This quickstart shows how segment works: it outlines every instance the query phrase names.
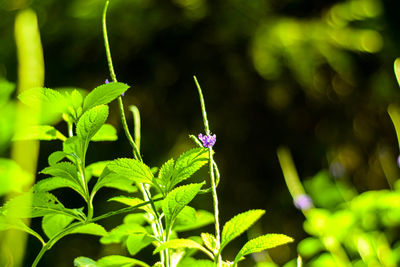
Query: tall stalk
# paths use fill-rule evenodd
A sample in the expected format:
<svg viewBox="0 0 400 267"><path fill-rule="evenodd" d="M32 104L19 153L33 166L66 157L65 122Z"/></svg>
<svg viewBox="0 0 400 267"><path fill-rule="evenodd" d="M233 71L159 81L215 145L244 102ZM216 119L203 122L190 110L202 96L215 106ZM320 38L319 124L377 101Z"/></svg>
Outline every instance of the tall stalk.
<svg viewBox="0 0 400 267"><path fill-rule="evenodd" d="M217 190L216 191L217 186L217 182L215 176L214 170L218 171L216 164L213 158L213 152L212 147L209 147L209 172L211 183L212 194L213 200L214 213L215 223L215 234L217 246L218 250L220 247L220 242L221 236L220 229L218 201ZM209 127L205 105L204 99L201 88L196 77L194 75L194 79L199 95L201 107L205 133L209 137L211 133ZM216 261L218 267L222 267L222 258L221 253L219 253L217 259L213 259Z"/></svg>

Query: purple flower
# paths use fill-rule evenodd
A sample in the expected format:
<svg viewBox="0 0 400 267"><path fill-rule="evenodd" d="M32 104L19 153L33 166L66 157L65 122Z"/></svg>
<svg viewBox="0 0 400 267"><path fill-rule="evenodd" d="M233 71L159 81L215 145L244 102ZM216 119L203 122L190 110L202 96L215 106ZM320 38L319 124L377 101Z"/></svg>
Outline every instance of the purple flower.
<svg viewBox="0 0 400 267"><path fill-rule="evenodd" d="M397 163L400 168L400 154L397 159Z"/></svg>
<svg viewBox="0 0 400 267"><path fill-rule="evenodd" d="M105 84L108 84L109 82L107 78L105 81Z"/></svg>
<svg viewBox="0 0 400 267"><path fill-rule="evenodd" d="M204 136L200 133L198 136L198 137L202 142L204 147L207 148L213 147L216 141L216 136L215 134L211 136L212 135L206 135Z"/></svg>
<svg viewBox="0 0 400 267"><path fill-rule="evenodd" d="M313 203L311 197L305 194L299 194L294 197L294 204L297 209L304 211L308 210L313 207Z"/></svg>

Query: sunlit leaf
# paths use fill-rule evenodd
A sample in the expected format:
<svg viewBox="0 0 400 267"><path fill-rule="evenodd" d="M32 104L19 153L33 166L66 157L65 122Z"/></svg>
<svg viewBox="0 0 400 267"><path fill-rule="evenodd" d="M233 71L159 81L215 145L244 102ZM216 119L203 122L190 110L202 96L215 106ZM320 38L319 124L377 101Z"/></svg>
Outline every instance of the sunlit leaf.
<svg viewBox="0 0 400 267"><path fill-rule="evenodd" d="M104 84L99 86L94 89L85 97L83 107L83 112L84 112L96 106L104 104L108 104L110 102L115 99L123 93L129 88L129 86L123 83L115 82L111 82L113 83Z"/></svg>
<svg viewBox="0 0 400 267"><path fill-rule="evenodd" d="M79 179L77 175L77 170L76 166L69 162L60 162L58 163L57 163L52 166L47 167L41 171L41 173L51 175L57 177L61 177L70 180L75 183L79 184Z"/></svg>
<svg viewBox="0 0 400 267"><path fill-rule="evenodd" d="M241 213L237 215L227 222L224 226L222 232L221 242L221 246L220 251L232 240L240 235L254 224L265 212L264 210L249 210L249 211Z"/></svg>
<svg viewBox="0 0 400 267"><path fill-rule="evenodd" d="M47 140L45 141L54 140L58 140L65 141L67 138L60 132L52 126L48 125L36 125L29 127L21 130L14 135L13 140Z"/></svg>
<svg viewBox="0 0 400 267"><path fill-rule="evenodd" d="M49 238L51 238L62 230L67 226L74 220L72 217L61 214L50 214L52 215L47 215L43 217L42 222L42 228L44 232L47 236Z"/></svg>
<svg viewBox="0 0 400 267"><path fill-rule="evenodd" d="M80 118L77 124L77 128L76 129L78 138L81 140L82 150L84 155L89 143L89 142L97 132L98 132L105 122L108 116L108 107L105 105L101 105L92 108L85 112Z"/></svg>
<svg viewBox="0 0 400 267"><path fill-rule="evenodd" d="M87 223L89 224L85 224L76 228L72 231L69 233L74 233L87 234L99 236L105 236L107 235L107 231L104 228L104 227L98 224L94 223Z"/></svg>
<svg viewBox="0 0 400 267"><path fill-rule="evenodd" d="M215 236L211 234L207 233L201 233L201 237L205 246L211 251L215 254L218 252L217 244Z"/></svg>
<svg viewBox="0 0 400 267"><path fill-rule="evenodd" d="M74 190L80 194L83 198L85 198L85 194L80 184L75 181L68 179L60 177L52 177L41 180L34 185L33 190L37 192L46 192L61 188L70 188Z"/></svg>
<svg viewBox="0 0 400 267"><path fill-rule="evenodd" d="M114 141L118 139L117 132L115 128L110 124L104 124L99 130L93 137L91 140L92 141Z"/></svg>
<svg viewBox="0 0 400 267"><path fill-rule="evenodd" d="M119 175L127 178L137 183L144 183L151 184L153 180L153 175L149 167L143 163L137 160L133 159L124 158L120 158L111 162L107 167L110 171L114 172Z"/></svg>
<svg viewBox="0 0 400 267"><path fill-rule="evenodd" d="M189 204L192 199L197 195L203 184L202 182L198 184L190 184L178 187L171 191L162 202L162 209L164 213L166 224L166 228L168 231L173 224L176 218L185 206Z"/></svg>
<svg viewBox="0 0 400 267"><path fill-rule="evenodd" d="M117 255L112 255L101 258L97 263L100 267L128 267L135 266L150 267L149 265L144 262L131 258L123 256Z"/></svg>
<svg viewBox="0 0 400 267"><path fill-rule="evenodd" d="M212 256L210 252L208 250L198 243L190 239L174 239L163 243L153 251L153 255L159 252L168 248L177 249L187 248L191 248L200 250L206 254Z"/></svg>
<svg viewBox="0 0 400 267"><path fill-rule="evenodd" d="M11 218L4 216L0 216L0 231L4 231L10 229L16 229L22 231L23 231L34 236L43 243L44 243L43 239L42 238L39 234L29 227L19 219Z"/></svg>
<svg viewBox="0 0 400 267"><path fill-rule="evenodd" d="M202 227L213 223L214 221L214 215L211 213L207 211L203 210L194 210L192 207L186 206L179 214L176 219L173 229L175 231L179 232L197 229Z"/></svg>
<svg viewBox="0 0 400 267"><path fill-rule="evenodd" d="M10 192L22 192L23 188L27 186L30 182L32 178L32 175L22 169L14 160L8 159L0 158L0 196Z"/></svg>
<svg viewBox="0 0 400 267"><path fill-rule="evenodd" d="M97 265L96 261L93 260L89 258L85 257L77 257L79 258L75 258L74 262L74 266L77 267L99 267L99 265Z"/></svg>
<svg viewBox="0 0 400 267"><path fill-rule="evenodd" d="M249 241L244 245L235 258L235 263L236 263L243 257L249 254L262 251L268 249L276 247L285 244L295 241L293 239L285 235L281 234L268 234L253 239Z"/></svg>

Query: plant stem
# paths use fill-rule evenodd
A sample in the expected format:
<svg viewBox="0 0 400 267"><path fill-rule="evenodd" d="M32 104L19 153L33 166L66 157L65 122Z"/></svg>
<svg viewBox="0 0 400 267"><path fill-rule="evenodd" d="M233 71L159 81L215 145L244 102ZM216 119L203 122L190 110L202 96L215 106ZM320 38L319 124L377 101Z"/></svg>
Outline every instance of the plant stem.
<svg viewBox="0 0 400 267"><path fill-rule="evenodd" d="M45 244L41 249L34 261L31 267L36 267L39 262L45 253L48 249L47 244Z"/></svg>
<svg viewBox="0 0 400 267"><path fill-rule="evenodd" d="M211 146L209 149L209 171L211 183L213 202L214 209L215 227L215 231L216 243L219 250L220 244L220 232L219 213L218 202L217 189L216 191L217 185L215 177L214 168L217 172L218 176L218 183L219 181L219 174L217 166L213 158L213 152ZM206 135L210 135L209 123L208 122L204 99L200 85L197 80L196 76L193 76L199 95L201 107L204 126ZM222 267L222 257L220 252L217 258L213 260L216 261L218 267Z"/></svg>
<svg viewBox="0 0 400 267"><path fill-rule="evenodd" d="M117 80L112 61L111 53L110 48L107 31L106 21L106 17L107 9L109 4L109 0L107 0L104 7L103 11L102 22L103 34L104 42L106 53L107 60L111 78L113 82L117 82ZM133 149L133 153L136 160L138 160L142 161L139 150L134 141L130 133L127 123L123 105L122 98L120 95L118 98L118 102L120 111L121 119L123 126L124 131L127 138L129 142Z"/></svg>

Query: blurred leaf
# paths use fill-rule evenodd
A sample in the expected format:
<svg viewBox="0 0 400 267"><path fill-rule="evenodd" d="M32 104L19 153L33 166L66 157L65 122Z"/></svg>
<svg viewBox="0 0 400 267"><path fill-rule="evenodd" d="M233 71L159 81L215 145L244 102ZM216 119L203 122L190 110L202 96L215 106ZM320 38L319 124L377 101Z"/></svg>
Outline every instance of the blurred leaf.
<svg viewBox="0 0 400 267"><path fill-rule="evenodd" d="M173 230L179 232L192 230L197 229L202 227L213 223L214 221L214 215L211 213L207 211L203 210L194 210L192 207L186 206L177 217L174 225Z"/></svg>
<svg viewBox="0 0 400 267"><path fill-rule="evenodd" d="M212 252L215 254L219 253L218 252L217 244L215 236L211 234L207 233L201 233L201 237L205 246Z"/></svg>
<svg viewBox="0 0 400 267"><path fill-rule="evenodd" d="M0 78L0 107L3 107L4 104L9 101L9 99L11 95L14 91L16 87L14 83L9 82Z"/></svg>
<svg viewBox="0 0 400 267"><path fill-rule="evenodd" d="M300 254L304 257L310 258L324 249L324 247L320 240L317 238L309 237L300 241L297 247L299 254Z"/></svg>
<svg viewBox="0 0 400 267"><path fill-rule="evenodd" d="M320 255L312 260L309 264L310 267L318 267L322 266L327 267L337 267L337 263L330 253L324 253Z"/></svg>
<svg viewBox="0 0 400 267"><path fill-rule="evenodd" d="M172 239L174 240L170 240L163 243L153 251L153 255L159 252L168 248L177 249L188 248L192 248L197 249L202 251L206 254L212 256L210 252L208 250L198 243L190 239Z"/></svg>
<svg viewBox="0 0 400 267"><path fill-rule="evenodd" d="M249 254L262 251L268 249L276 247L285 244L295 241L293 239L285 235L281 234L268 234L253 239L249 241L244 245L235 258L234 262L236 263L243 257Z"/></svg>
<svg viewBox="0 0 400 267"><path fill-rule="evenodd" d="M19 219L11 218L4 216L0 216L0 231L4 231L10 229L16 229L22 231L23 231L36 237L40 241L44 244L44 242L41 236L36 232L25 224L20 220Z"/></svg>
<svg viewBox="0 0 400 267"><path fill-rule="evenodd" d="M201 259L200 260L189 257L185 257L179 264L178 266L181 267L195 267L193 266L200 267L214 267L215 265L213 261Z"/></svg>
<svg viewBox="0 0 400 267"><path fill-rule="evenodd" d="M95 162L89 165L85 168L87 172L94 176L99 177L103 171L104 169L111 161L97 161L99 162Z"/></svg>
<svg viewBox="0 0 400 267"><path fill-rule="evenodd" d="M151 244L152 242L157 241L152 237L151 237L146 233L142 234L138 233L139 234L134 233L129 235L126 241L126 246L131 256L134 256L144 248Z"/></svg>
<svg viewBox="0 0 400 267"><path fill-rule="evenodd" d="M111 255L102 258L98 260L97 264L101 267L126 267L137 266L135 265L146 267L150 267L149 265L141 261L131 258L123 256L115 255Z"/></svg>
<svg viewBox="0 0 400 267"><path fill-rule="evenodd" d="M129 88L129 86L125 84L117 82L112 82L110 83L101 85L92 90L89 94L85 97L83 107L83 112L84 112L96 106L100 105L107 104L118 97L123 93Z"/></svg>
<svg viewBox="0 0 400 267"><path fill-rule="evenodd" d="M31 180L31 174L28 173L22 170L20 166L13 160L9 159L0 158L0 196L6 194L10 192L22 192L23 188L29 184Z"/></svg>
<svg viewBox="0 0 400 267"><path fill-rule="evenodd" d="M70 232L71 234L74 233L87 234L99 236L105 236L107 235L107 231L104 228L104 227L98 224L94 223L87 223L89 224L85 224L76 228L74 228L74 230Z"/></svg>
<svg viewBox="0 0 400 267"><path fill-rule="evenodd" d="M47 215L43 217L42 222L42 228L44 232L49 239L53 237L71 223L74 219L69 216L68 216L61 214L50 214L52 215Z"/></svg>
<svg viewBox="0 0 400 267"><path fill-rule="evenodd" d="M114 141L118 139L117 132L115 128L112 125L108 124L104 124L99 130L93 137L91 140L92 141Z"/></svg>
<svg viewBox="0 0 400 267"><path fill-rule="evenodd" d="M52 126L46 125L35 125L28 128L24 128L23 131L17 132L15 134L13 138L14 142L16 140L47 140L45 141L54 140L58 140L65 141L67 138L60 132Z"/></svg>
<svg viewBox="0 0 400 267"><path fill-rule="evenodd" d="M74 266L79 267L99 267L95 261L89 258L85 257L77 257L79 258L75 258L74 262Z"/></svg>
<svg viewBox="0 0 400 267"><path fill-rule="evenodd" d="M225 246L231 241L240 235L254 224L265 212L264 210L249 210L249 211L241 213L237 215L228 221L223 227L221 239L221 244L220 251L222 251Z"/></svg>

